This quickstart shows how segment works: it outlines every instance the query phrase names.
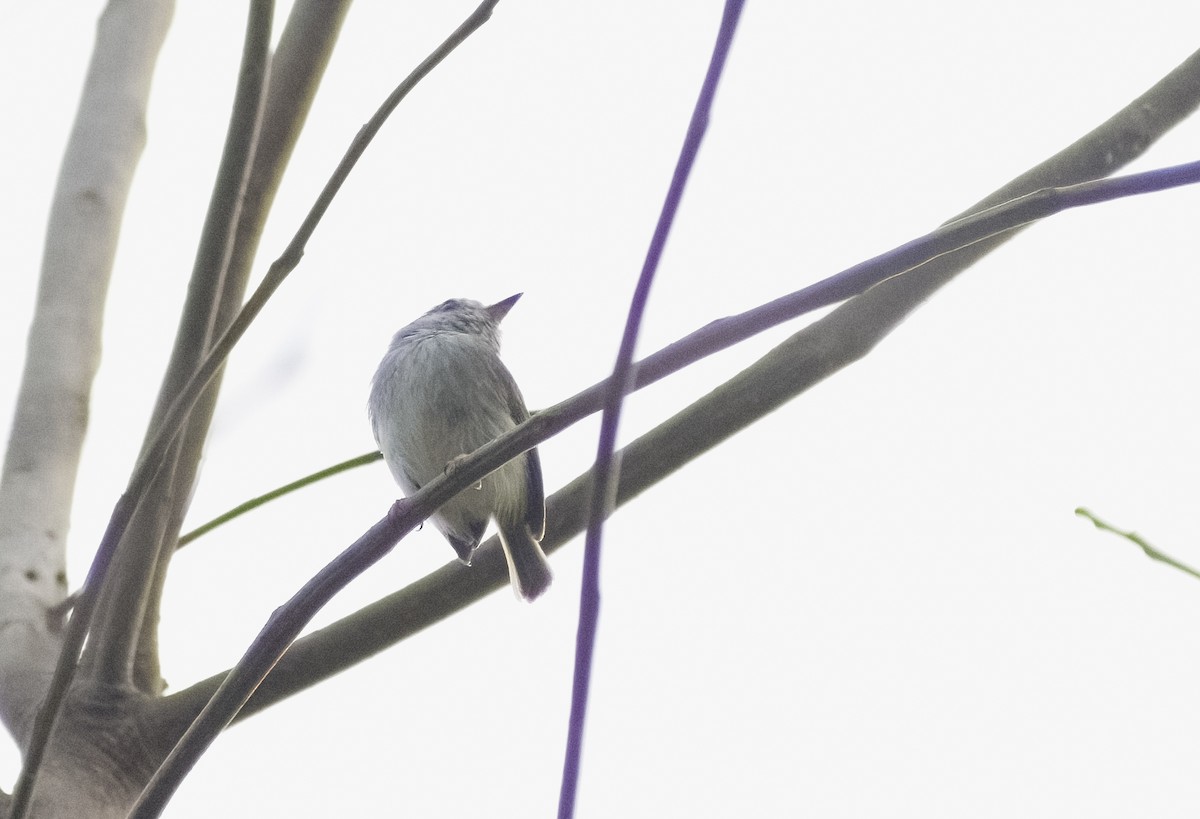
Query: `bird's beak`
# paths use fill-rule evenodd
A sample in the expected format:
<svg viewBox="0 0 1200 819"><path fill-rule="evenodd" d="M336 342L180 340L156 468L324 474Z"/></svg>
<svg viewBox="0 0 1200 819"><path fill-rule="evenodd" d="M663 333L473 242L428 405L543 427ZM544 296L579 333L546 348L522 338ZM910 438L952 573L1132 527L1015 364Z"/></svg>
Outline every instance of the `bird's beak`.
<svg viewBox="0 0 1200 819"><path fill-rule="evenodd" d="M496 322L500 322L520 298L524 294L518 293L501 301L487 307L486 310Z"/></svg>

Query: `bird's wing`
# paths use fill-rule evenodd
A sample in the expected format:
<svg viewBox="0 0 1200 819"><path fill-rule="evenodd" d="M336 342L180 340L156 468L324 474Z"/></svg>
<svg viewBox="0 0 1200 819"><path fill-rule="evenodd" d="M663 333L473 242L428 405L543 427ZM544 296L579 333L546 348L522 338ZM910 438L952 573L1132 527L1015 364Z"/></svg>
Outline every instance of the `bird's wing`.
<svg viewBox="0 0 1200 819"><path fill-rule="evenodd" d="M526 508L526 522L534 539L540 541L544 535L545 527L545 506L543 478L537 448L528 451L524 456L526 489L528 501ZM514 423L520 424L527 420L530 416L522 395L513 377L498 356L490 356L488 362L494 378L489 382L497 385L502 391L501 396Z"/></svg>
<svg viewBox="0 0 1200 819"><path fill-rule="evenodd" d="M540 464L540 460L536 447L525 453L525 473L528 502L526 506L526 522L534 539L540 542L544 536L546 519L543 479Z"/></svg>

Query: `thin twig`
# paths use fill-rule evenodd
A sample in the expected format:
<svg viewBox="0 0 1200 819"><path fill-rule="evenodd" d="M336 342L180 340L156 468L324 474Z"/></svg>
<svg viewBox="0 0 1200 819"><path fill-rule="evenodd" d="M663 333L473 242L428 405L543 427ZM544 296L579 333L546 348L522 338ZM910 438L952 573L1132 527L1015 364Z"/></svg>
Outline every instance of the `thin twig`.
<svg viewBox="0 0 1200 819"><path fill-rule="evenodd" d="M178 538L177 548L181 548L196 539L250 511L271 501L345 471L383 459L382 454L377 451L358 456L318 471L246 501Z"/></svg>
<svg viewBox="0 0 1200 819"><path fill-rule="evenodd" d="M1101 520L1084 507L1075 508L1075 514L1091 521L1096 528L1113 533L1130 541L1143 550L1147 557L1175 568L1195 578L1200 580L1200 572L1160 551L1148 543L1144 538L1132 531L1121 530Z"/></svg>

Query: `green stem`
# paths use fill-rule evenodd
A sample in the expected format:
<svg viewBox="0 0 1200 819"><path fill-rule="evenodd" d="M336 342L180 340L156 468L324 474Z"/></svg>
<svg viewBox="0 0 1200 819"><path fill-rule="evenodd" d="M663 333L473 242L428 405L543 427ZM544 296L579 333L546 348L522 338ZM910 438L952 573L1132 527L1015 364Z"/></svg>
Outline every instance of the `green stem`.
<svg viewBox="0 0 1200 819"><path fill-rule="evenodd" d="M348 470L369 464L381 459L382 453L375 451L358 456L326 468L253 498L237 506L181 536L178 540L176 548L180 548L216 528L270 501L327 478Z"/></svg>
<svg viewBox="0 0 1200 819"><path fill-rule="evenodd" d="M1147 557L1162 562L1196 578L1200 580L1200 572L1160 551L1153 547L1140 536L1133 532L1120 530L1101 520L1088 510L1082 507L1075 509L1075 514L1088 519L1099 529L1110 532L1131 541L1143 550Z"/></svg>

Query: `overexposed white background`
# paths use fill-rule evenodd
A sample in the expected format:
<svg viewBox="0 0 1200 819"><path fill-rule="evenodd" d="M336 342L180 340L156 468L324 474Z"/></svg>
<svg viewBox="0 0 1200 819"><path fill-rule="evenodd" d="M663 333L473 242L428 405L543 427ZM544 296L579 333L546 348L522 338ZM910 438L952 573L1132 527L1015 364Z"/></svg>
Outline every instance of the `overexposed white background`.
<svg viewBox="0 0 1200 819"><path fill-rule="evenodd" d="M1193 816L1199 800L1200 585L1071 514L1081 503L1190 563L1200 563L1193 503L1198 480L1196 219L1200 190L1181 190L1067 214L1030 230L947 287L869 356L649 491L610 520L603 562L603 607L578 816ZM392 332L443 298L525 296L506 321L505 356L533 408L552 404L605 376L716 31L721 3L553 4L505 0L490 22L403 102L339 195L296 270L233 357L190 521L196 525L252 495L374 447L364 409L369 380ZM1197 8L1159 0L1103 12L1060 0L1003 4L802 4L751 0L744 15L709 131L654 289L640 350L646 353L709 321L795 289L926 231L1100 123L1200 46ZM568 706L582 539L552 557L558 582L545 599L526 607L506 592L227 732L173 800L167 816L552 816L556 801ZM71 533L70 577L77 584L134 460L172 339L228 115L244 26L244 5L181 0L155 79L146 149L124 222ZM397 491L381 463L275 503L192 544L174 562L163 618L164 673L174 691L232 664L276 604L386 511ZM0 406L7 417L15 397L50 197L102 3L53 1L12 6L0 31L0 109L4 110L0 261ZM352 8L261 247L259 273L281 251L347 144L385 95L475 4L363 2ZM746 365L799 323L725 352L630 399L621 430L627 441ZM453 558L444 540L428 526L351 587L317 622L344 615ZM586 468L594 448L595 418L541 447L548 490ZM1136 170L1200 158L1200 121L1190 121L1152 148ZM19 766L15 750L0 742L0 780L8 788Z"/></svg>

